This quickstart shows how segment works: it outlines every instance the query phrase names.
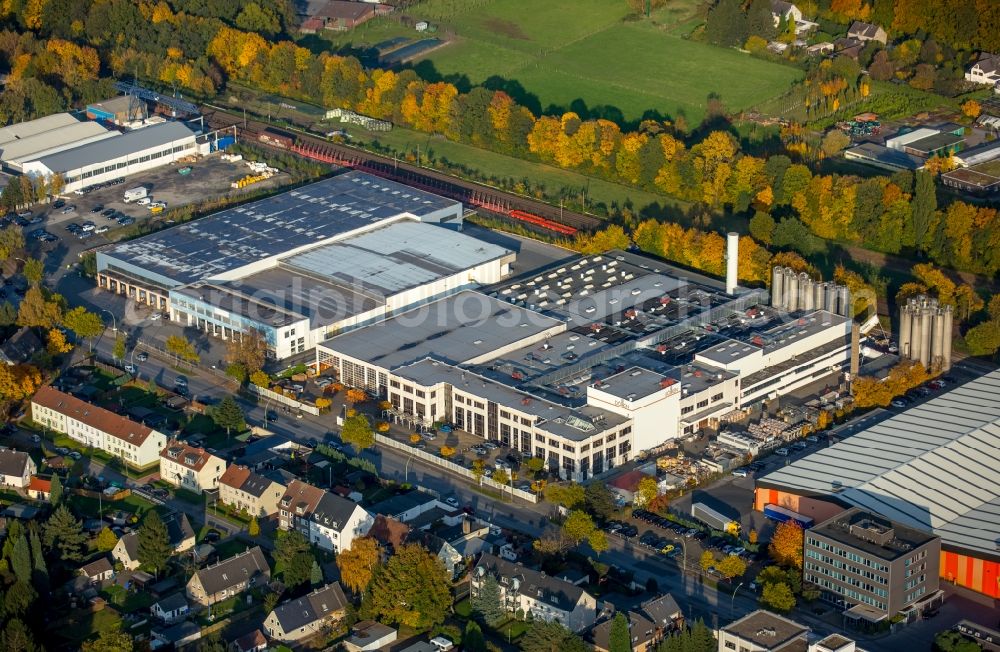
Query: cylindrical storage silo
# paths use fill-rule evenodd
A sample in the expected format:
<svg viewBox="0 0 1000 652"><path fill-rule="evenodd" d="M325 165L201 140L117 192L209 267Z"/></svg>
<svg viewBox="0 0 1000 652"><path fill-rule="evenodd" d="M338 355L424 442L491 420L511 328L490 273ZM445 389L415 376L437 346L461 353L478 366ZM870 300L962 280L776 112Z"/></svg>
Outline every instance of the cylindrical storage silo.
<svg viewBox="0 0 1000 652"><path fill-rule="evenodd" d="M837 309L838 287L835 283L829 282L826 287L826 295L824 301L824 306L826 310L837 315Z"/></svg>
<svg viewBox="0 0 1000 652"><path fill-rule="evenodd" d="M772 270L771 303L772 307L779 309L783 307L784 268L775 265Z"/></svg>
<svg viewBox="0 0 1000 652"><path fill-rule="evenodd" d="M926 370L930 368L932 332L933 328L933 320L934 308L927 301L921 310L921 343L920 350L921 354L919 360Z"/></svg>
<svg viewBox="0 0 1000 652"><path fill-rule="evenodd" d="M785 309L790 312L796 311L798 308L799 284L799 277L793 273L786 278L787 287L786 290L786 304Z"/></svg>
<svg viewBox="0 0 1000 652"><path fill-rule="evenodd" d="M814 307L817 309L824 309L825 294L826 290L825 288L826 284L825 282L818 282L814 284Z"/></svg>
<svg viewBox="0 0 1000 652"><path fill-rule="evenodd" d="M912 316L911 305L909 302L901 306L899 318L900 322L899 337L899 351L901 359L911 359L911 336Z"/></svg>
<svg viewBox="0 0 1000 652"><path fill-rule="evenodd" d="M731 232L727 234L726 271L726 292L730 295L734 295L736 291L738 283L739 233Z"/></svg>
<svg viewBox="0 0 1000 652"><path fill-rule="evenodd" d="M933 314L933 325L931 355L930 360L933 365L941 365L943 359L944 341L944 325L945 315L943 309L937 308Z"/></svg>
<svg viewBox="0 0 1000 652"><path fill-rule="evenodd" d="M806 276L803 278L800 277L800 295L802 299L802 306L803 310L810 311L814 310L814 291L813 287L814 283L810 277Z"/></svg>
<svg viewBox="0 0 1000 652"><path fill-rule="evenodd" d="M943 337L944 342L942 360L942 369L946 372L950 370L952 357L953 315L951 306L944 306Z"/></svg>
<svg viewBox="0 0 1000 652"><path fill-rule="evenodd" d="M838 314L849 317L852 317L852 311L850 294L850 290L845 286L839 286L838 291Z"/></svg>
<svg viewBox="0 0 1000 652"><path fill-rule="evenodd" d="M793 285L796 278L796 275L791 268L785 268L784 273L783 298L783 309L787 311L791 309L790 306L792 302Z"/></svg>
<svg viewBox="0 0 1000 652"><path fill-rule="evenodd" d="M912 319L910 353L909 358L915 361L919 361L921 357L921 350L923 339L922 302L922 298L918 298L911 303L911 321Z"/></svg>

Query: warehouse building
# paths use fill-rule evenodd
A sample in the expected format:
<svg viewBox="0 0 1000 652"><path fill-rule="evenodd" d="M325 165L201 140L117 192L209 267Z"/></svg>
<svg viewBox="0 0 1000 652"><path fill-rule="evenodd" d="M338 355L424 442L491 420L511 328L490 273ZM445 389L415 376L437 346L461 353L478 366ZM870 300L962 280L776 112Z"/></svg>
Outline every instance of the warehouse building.
<svg viewBox="0 0 1000 652"><path fill-rule="evenodd" d="M8 143L38 135L63 127L79 123L79 120L69 113L58 113L33 120L17 123L0 128L0 148Z"/></svg>
<svg viewBox="0 0 1000 652"><path fill-rule="evenodd" d="M124 126L142 120L146 117L146 108L143 100L127 95L122 95L100 102L88 104L85 109L87 117L91 120L101 121Z"/></svg>
<svg viewBox="0 0 1000 652"><path fill-rule="evenodd" d="M398 312L480 284L497 282L508 275L515 253L460 233L463 211L461 203L362 173L353 171L282 194L231 209L99 252L97 258L99 287L169 312L173 320L228 340L252 328L263 332L274 358L281 359L304 352L333 335L379 321Z"/></svg>
<svg viewBox="0 0 1000 652"><path fill-rule="evenodd" d="M22 170L25 175L47 177L59 173L65 180L65 192L71 192L93 185L156 168L197 152L196 135L191 129L179 122L165 122L43 156L23 163Z"/></svg>
<svg viewBox="0 0 1000 652"><path fill-rule="evenodd" d="M1000 371L995 371L896 415L841 442L796 461L757 480L754 509L762 510L768 504L779 505L820 521L834 517L848 507L858 507L914 529L939 536L942 543L938 566L941 579L1000 599L1000 553L997 548L1000 532L1000 404Z"/></svg>
<svg viewBox="0 0 1000 652"><path fill-rule="evenodd" d="M95 122L82 122L73 120L74 122L28 136L0 143L0 161L5 169L15 173L23 172L25 163L36 159L80 146L114 137L119 133L112 131Z"/></svg>

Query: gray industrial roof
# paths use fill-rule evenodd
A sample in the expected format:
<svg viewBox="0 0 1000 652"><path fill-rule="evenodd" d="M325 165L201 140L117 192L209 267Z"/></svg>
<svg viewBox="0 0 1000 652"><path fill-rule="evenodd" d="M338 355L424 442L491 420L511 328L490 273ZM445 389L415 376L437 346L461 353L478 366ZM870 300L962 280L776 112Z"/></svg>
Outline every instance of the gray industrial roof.
<svg viewBox="0 0 1000 652"><path fill-rule="evenodd" d="M765 353L769 353L791 345L834 326L842 326L846 337L849 333L850 318L832 313L825 310L817 310L758 334L756 335L763 340Z"/></svg>
<svg viewBox="0 0 1000 652"><path fill-rule="evenodd" d="M466 270L510 254L506 249L451 230L411 220L392 223L378 229L292 256L282 261L284 266L363 289L367 293L373 292L387 296Z"/></svg>
<svg viewBox="0 0 1000 652"><path fill-rule="evenodd" d="M505 303L478 292L467 290L409 311L382 322L334 337L321 345L326 348L389 370L429 357L435 357L447 362L456 364L475 360L501 348L560 326L562 322L527 309Z"/></svg>
<svg viewBox="0 0 1000 652"><path fill-rule="evenodd" d="M195 135L191 129L179 122L166 122L125 133L113 138L108 138L38 158L38 162L53 172L64 173L92 165L125 157L145 150L162 146L173 142L190 139L192 143Z"/></svg>
<svg viewBox="0 0 1000 652"><path fill-rule="evenodd" d="M753 344L731 339L727 339L717 344L697 352L697 356L704 359L721 364L728 364L752 355L761 351L761 347Z"/></svg>
<svg viewBox="0 0 1000 652"><path fill-rule="evenodd" d="M580 441L629 421L626 417L599 408L588 406L570 408L535 396L515 388L448 364L425 358L417 363L396 370L395 374L425 386L432 386L441 382L451 384L456 390L467 392L481 398L537 417L543 430L568 439Z"/></svg>
<svg viewBox="0 0 1000 652"><path fill-rule="evenodd" d="M6 162L17 160L21 162L35 158L39 155L67 150L84 143L116 137L118 132L110 131L97 122L87 122L76 122L58 127L38 134L1 144L2 153L0 159Z"/></svg>
<svg viewBox="0 0 1000 652"><path fill-rule="evenodd" d="M360 229L369 228L383 221L407 215L420 219L436 211L452 208L459 212L460 203L363 173L352 171L248 204L226 209L206 217L118 245L104 252L108 257L128 262L148 271L185 283L205 279L268 258L288 253L309 245L325 244L330 239Z"/></svg>
<svg viewBox="0 0 1000 652"><path fill-rule="evenodd" d="M929 529L940 535L944 544L997 556L996 542L1000 536L1000 402L1000 371L995 371L879 423L839 443L801 459L759 479L759 485L806 494L835 495L837 499L874 511L892 520L915 527Z"/></svg>
<svg viewBox="0 0 1000 652"><path fill-rule="evenodd" d="M58 113L33 120L14 124L0 128L0 145L16 140L26 138L68 125L80 122L71 113Z"/></svg>
<svg viewBox="0 0 1000 652"><path fill-rule="evenodd" d="M634 366L600 381L599 390L619 398L626 398L630 396L641 398L660 391L665 383L669 386L677 383L677 380L653 371Z"/></svg>
<svg viewBox="0 0 1000 652"><path fill-rule="evenodd" d="M852 508L833 517L811 529L811 533L820 535L862 551L883 560L891 561L935 539L934 535L882 517L861 508ZM868 537L863 537L852 531L851 526L857 526L865 530L873 529L880 532L892 529L892 535L883 545Z"/></svg>

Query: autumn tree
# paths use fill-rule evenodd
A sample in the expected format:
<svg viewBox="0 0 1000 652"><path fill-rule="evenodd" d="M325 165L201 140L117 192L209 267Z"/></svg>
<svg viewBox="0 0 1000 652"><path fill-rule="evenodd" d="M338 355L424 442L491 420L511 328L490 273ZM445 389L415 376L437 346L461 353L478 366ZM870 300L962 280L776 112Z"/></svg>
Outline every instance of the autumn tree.
<svg viewBox="0 0 1000 652"><path fill-rule="evenodd" d="M166 350L174 355L177 362L183 359L188 362L196 363L201 359L196 351L194 344L182 336L176 335L171 335L167 337L165 344Z"/></svg>
<svg viewBox="0 0 1000 652"><path fill-rule="evenodd" d="M247 531L250 537L256 537L260 535L261 531L260 525L257 517L253 516L248 526Z"/></svg>
<svg viewBox="0 0 1000 652"><path fill-rule="evenodd" d="M60 355L68 352L73 349L73 345L68 342L62 331L57 328L53 328L48 331L47 337L46 350L52 355Z"/></svg>
<svg viewBox="0 0 1000 652"><path fill-rule="evenodd" d="M353 404L365 402L368 398L367 392L364 389L352 388L347 391L346 396L347 400Z"/></svg>
<svg viewBox="0 0 1000 652"><path fill-rule="evenodd" d="M104 526L95 539L95 545L98 551L103 552L110 552L117 545L118 539L114 532L109 528Z"/></svg>
<svg viewBox="0 0 1000 652"><path fill-rule="evenodd" d="M23 400L33 395L42 384L42 375L38 368L28 364L19 364L14 366L6 365L0 365L0 398L12 401Z"/></svg>
<svg viewBox="0 0 1000 652"><path fill-rule="evenodd" d="M25 278L31 286L36 286L40 285L44 277L44 265L42 261L32 257L28 257L24 262L22 273Z"/></svg>
<svg viewBox="0 0 1000 652"><path fill-rule="evenodd" d="M335 560L340 571L342 584L355 593L361 593L369 586L376 568L379 564L381 555L377 541L370 537L354 538L350 548L341 552Z"/></svg>
<svg viewBox="0 0 1000 652"><path fill-rule="evenodd" d="M571 481L566 483L553 483L546 486L544 492L545 499L555 504L561 505L571 510L585 502L585 490L583 486L575 482Z"/></svg>
<svg viewBox="0 0 1000 652"><path fill-rule="evenodd" d="M706 571L715 565L716 562L714 554L710 550L706 550L702 552L699 560L699 564L702 570Z"/></svg>
<svg viewBox="0 0 1000 652"><path fill-rule="evenodd" d="M780 565L801 569L803 561L803 529L793 521L786 521L777 525L769 547L769 552L772 558Z"/></svg>
<svg viewBox="0 0 1000 652"><path fill-rule="evenodd" d="M23 231L17 225L10 225L0 230L0 261L9 259L15 253L25 248L25 241Z"/></svg>
<svg viewBox="0 0 1000 652"><path fill-rule="evenodd" d="M741 576L747 571L747 564L742 558L736 555L727 555L720 561L716 565L717 570L728 580Z"/></svg>
<svg viewBox="0 0 1000 652"><path fill-rule="evenodd" d="M100 335L104 332L105 326L98 314L88 311L82 307L76 307L66 312L63 316L62 321L64 325L75 333L79 339L83 339L96 337Z"/></svg>
<svg viewBox="0 0 1000 652"><path fill-rule="evenodd" d="M238 364L242 366L246 374L251 374L261 369L266 359L268 348L266 338L260 330L251 328L237 336L230 339L227 343L227 361L233 364Z"/></svg>
<svg viewBox="0 0 1000 652"><path fill-rule="evenodd" d="M644 475L639 481L635 494L634 501L636 507L645 507L656 498L659 492L659 488L655 476Z"/></svg>
<svg viewBox="0 0 1000 652"><path fill-rule="evenodd" d="M795 606L796 600L791 588L786 584L782 583L764 584L760 599L761 604L768 608L781 613L786 613L792 610Z"/></svg>
<svg viewBox="0 0 1000 652"><path fill-rule="evenodd" d="M404 544L375 575L370 586L370 611L384 622L403 625L417 629L427 629L443 622L452 604L452 597L447 572L441 560L417 544Z"/></svg>
<svg viewBox="0 0 1000 652"><path fill-rule="evenodd" d="M17 321L17 326L34 327L49 329L59 324L62 317L61 306L55 301L47 300L41 289L37 287L31 287L27 291L19 307Z"/></svg>
<svg viewBox="0 0 1000 652"><path fill-rule="evenodd" d="M375 444L375 435L368 418L359 414L345 419L341 432L341 438L344 443L351 444L357 452L369 448Z"/></svg>
<svg viewBox="0 0 1000 652"><path fill-rule="evenodd" d="M573 510L568 515L562 525L562 531L574 544L578 544L583 540L589 537L596 527L591 516L582 510Z"/></svg>

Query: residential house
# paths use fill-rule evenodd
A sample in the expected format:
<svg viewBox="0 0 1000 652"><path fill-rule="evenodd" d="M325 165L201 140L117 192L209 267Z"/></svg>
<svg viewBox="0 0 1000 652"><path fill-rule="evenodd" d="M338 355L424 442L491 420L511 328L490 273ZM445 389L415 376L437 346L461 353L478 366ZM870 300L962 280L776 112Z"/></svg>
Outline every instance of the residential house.
<svg viewBox="0 0 1000 652"><path fill-rule="evenodd" d="M187 598L182 592L177 592L158 601L150 607L150 612L153 617L167 624L172 624L180 621L186 618L190 610Z"/></svg>
<svg viewBox="0 0 1000 652"><path fill-rule="evenodd" d="M267 650L268 644L266 637L258 628L237 638L229 643L228 647L230 652L263 652Z"/></svg>
<svg viewBox="0 0 1000 652"><path fill-rule="evenodd" d="M195 543L195 534L186 515L182 514L170 514L161 518L167 529L169 540L174 549L175 553L183 553L193 548ZM112 552L112 557L118 562L122 563L127 570L134 570L142 564L138 554L138 532L130 532L121 537Z"/></svg>
<svg viewBox="0 0 1000 652"><path fill-rule="evenodd" d="M631 610L627 613L631 642L632 652L648 652L655 649L664 638L683 628L683 615L676 601L669 593L641 604L638 610ZM610 632L613 619L613 615L594 626L590 635L596 652L610 652Z"/></svg>
<svg viewBox="0 0 1000 652"><path fill-rule="evenodd" d="M307 595L278 605L267 617L264 622L264 628L270 638L286 643L299 641L315 635L328 626L342 619L345 615L348 602L339 583L335 582L318 589Z"/></svg>
<svg viewBox="0 0 1000 652"><path fill-rule="evenodd" d="M887 42L887 32L880 26L860 21L855 21L849 28L847 37L863 43L871 41L877 41L885 45Z"/></svg>
<svg viewBox="0 0 1000 652"><path fill-rule="evenodd" d="M655 625L657 641L675 631L683 629L685 620L682 610L670 593L641 603L639 611Z"/></svg>
<svg viewBox="0 0 1000 652"><path fill-rule="evenodd" d="M189 621L185 621L163 629L153 628L150 633L153 642L157 645L153 648L164 646L173 646L174 649L178 649L201 638L201 627L196 623Z"/></svg>
<svg viewBox="0 0 1000 652"><path fill-rule="evenodd" d="M0 360L8 365L14 365L28 361L34 353L44 348L42 343L32 328L22 327L2 344L0 344Z"/></svg>
<svg viewBox="0 0 1000 652"><path fill-rule="evenodd" d="M355 537L365 536L374 522L374 518L358 504L336 495L295 479L290 483L279 503L279 527L284 530L294 530L300 532L313 544L330 551L337 552L350 548Z"/></svg>
<svg viewBox="0 0 1000 652"><path fill-rule="evenodd" d="M114 576L114 569L107 557L102 557L83 566L79 570L79 574L85 577L92 583L97 584L110 579Z"/></svg>
<svg viewBox="0 0 1000 652"><path fill-rule="evenodd" d="M271 571L260 547L256 546L245 552L195 572L187 584L186 593L189 599L202 606L209 606L218 602L239 594L254 586L263 586L269 581Z"/></svg>
<svg viewBox="0 0 1000 652"><path fill-rule="evenodd" d="M195 447L177 440L171 440L160 453L160 476L162 480L176 487L180 487L199 494L204 491L218 488L220 479L226 469L226 461L201 448Z"/></svg>
<svg viewBox="0 0 1000 652"><path fill-rule="evenodd" d="M370 511L376 515L383 515L405 523L414 519L418 516L436 507L446 508L435 496L418 490L414 490L407 493L390 497L370 507Z"/></svg>
<svg viewBox="0 0 1000 652"><path fill-rule="evenodd" d="M32 477L37 471L37 467L34 461L26 452L9 449L0 450L0 481L5 487L25 488L29 485Z"/></svg>
<svg viewBox="0 0 1000 652"><path fill-rule="evenodd" d="M409 526L394 519L383 515L376 515L372 526L369 531L368 535L376 540L387 552L392 553L402 545L408 538L410 531Z"/></svg>
<svg viewBox="0 0 1000 652"><path fill-rule="evenodd" d="M41 478L37 476L32 476L26 490L28 497L42 501L48 501L51 497L51 480Z"/></svg>
<svg viewBox="0 0 1000 652"><path fill-rule="evenodd" d="M781 0L772 0L771 5L771 11L774 21L774 25L777 29L783 20L786 22L797 22L802 20L803 16L802 12L792 3Z"/></svg>
<svg viewBox="0 0 1000 652"><path fill-rule="evenodd" d="M240 465L230 465L219 479L219 501L239 511L245 511L252 516L266 517L278 514L278 503L285 490L285 486L266 477L251 471L248 467Z"/></svg>
<svg viewBox="0 0 1000 652"><path fill-rule="evenodd" d="M787 618L768 611L757 610L718 630L718 652L730 652L734 650L744 650L748 652L778 652L786 650L808 650L809 628Z"/></svg>
<svg viewBox="0 0 1000 652"><path fill-rule="evenodd" d="M597 615L596 599L580 587L519 564L503 560L490 554L483 554L477 563L470 582L471 595L476 596L488 575L493 576L499 584L503 606L510 613L522 612L531 615L534 619L557 622L576 632L582 631L595 623Z"/></svg>
<svg viewBox="0 0 1000 652"><path fill-rule="evenodd" d="M441 529L433 534L425 535L424 546L432 552L437 551L437 556L441 560L454 580L465 571L467 561L471 561L484 552L493 553L492 545L488 544L486 539L490 532L489 525L475 520L470 517L466 517L462 520L461 524Z"/></svg>
<svg viewBox="0 0 1000 652"><path fill-rule="evenodd" d="M396 641L398 632L394 628L369 620L358 622L353 626L351 635L342 643L347 652L374 652L386 647Z"/></svg>
<svg viewBox="0 0 1000 652"><path fill-rule="evenodd" d="M978 84L988 85L996 89L1000 88L1000 56L989 54L985 54L965 73L965 79L970 82Z"/></svg>
<svg viewBox="0 0 1000 652"><path fill-rule="evenodd" d="M337 31L348 31L377 16L383 15L392 11L392 7L375 2L360 2L345 0L329 0L312 18L308 25L303 22L303 27L306 31L311 30L325 29Z"/></svg>
<svg viewBox="0 0 1000 652"><path fill-rule="evenodd" d="M43 386L32 399L32 420L38 424L65 435L83 444L103 451L133 467L145 468L154 464L159 460L159 453L167 443L166 435L151 428L62 392L50 386Z"/></svg>

